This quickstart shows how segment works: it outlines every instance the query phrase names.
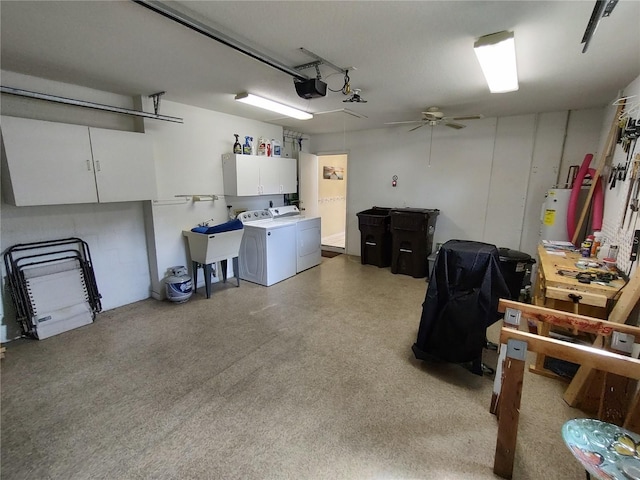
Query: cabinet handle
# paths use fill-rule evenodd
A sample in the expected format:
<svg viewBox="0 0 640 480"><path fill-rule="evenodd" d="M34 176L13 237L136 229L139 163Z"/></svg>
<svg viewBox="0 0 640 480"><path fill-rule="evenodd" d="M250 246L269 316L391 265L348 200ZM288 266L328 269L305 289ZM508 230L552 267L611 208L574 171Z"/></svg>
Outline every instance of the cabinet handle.
<svg viewBox="0 0 640 480"><path fill-rule="evenodd" d="M91 164L90 160L86 160L87 168L88 171L91 171Z"/></svg>
<svg viewBox="0 0 640 480"><path fill-rule="evenodd" d="M101 171L100 162L101 161L96 161L95 164L96 162L97 171Z"/></svg>

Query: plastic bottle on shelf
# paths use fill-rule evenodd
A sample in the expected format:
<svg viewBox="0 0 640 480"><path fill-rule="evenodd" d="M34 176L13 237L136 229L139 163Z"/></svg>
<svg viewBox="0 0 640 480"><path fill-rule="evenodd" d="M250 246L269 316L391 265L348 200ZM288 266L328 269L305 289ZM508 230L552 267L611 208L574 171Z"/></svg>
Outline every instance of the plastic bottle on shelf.
<svg viewBox="0 0 640 480"><path fill-rule="evenodd" d="M239 136L238 134L234 134L235 138L235 142L233 146L233 153L236 154L241 154L243 153L243 149L242 146L239 141Z"/></svg>
<svg viewBox="0 0 640 480"><path fill-rule="evenodd" d="M248 155L252 155L253 153L253 146L252 141L253 143L253 137L249 136L245 136L245 142L243 146L243 152L241 153Z"/></svg>
<svg viewBox="0 0 640 480"><path fill-rule="evenodd" d="M266 139L263 137L259 137L258 144L257 155L260 156L266 156L267 154L266 143Z"/></svg>
<svg viewBox="0 0 640 480"><path fill-rule="evenodd" d="M271 144L272 156L275 157L281 157L281 143L278 141L274 139L271 140Z"/></svg>

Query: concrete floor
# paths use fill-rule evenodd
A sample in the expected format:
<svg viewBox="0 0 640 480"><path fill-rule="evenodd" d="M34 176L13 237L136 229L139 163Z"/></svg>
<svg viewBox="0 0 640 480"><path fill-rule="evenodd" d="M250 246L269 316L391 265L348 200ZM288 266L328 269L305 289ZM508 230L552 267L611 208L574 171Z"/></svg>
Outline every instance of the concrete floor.
<svg viewBox="0 0 640 480"><path fill-rule="evenodd" d="M99 314L94 324L41 341L22 340L9 344L2 365L1 446L3 479L456 479L495 479L492 470L497 428L496 418L488 412L494 379L474 375L457 365L423 363L414 359L410 348L416 337L426 286L425 280L391 274L389 270L361 264L358 257L341 255L323 260L321 265L268 288L245 282L214 285L212 297L207 300L202 289L184 305L148 300ZM562 402L563 383L526 373L513 479L584 479L584 472L561 440L560 429L565 420L583 415ZM489 330L494 337L498 325Z"/></svg>

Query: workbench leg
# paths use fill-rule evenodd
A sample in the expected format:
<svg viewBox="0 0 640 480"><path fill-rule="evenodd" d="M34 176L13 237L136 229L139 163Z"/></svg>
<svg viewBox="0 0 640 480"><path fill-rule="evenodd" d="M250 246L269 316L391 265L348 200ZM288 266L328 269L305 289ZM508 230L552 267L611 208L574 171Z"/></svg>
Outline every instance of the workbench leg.
<svg viewBox="0 0 640 480"><path fill-rule="evenodd" d="M576 407L578 403L584 394L587 386L592 378L593 370L591 367L581 366L572 380L563 397L565 402L572 407ZM593 345L596 348L603 348L603 337L599 335Z"/></svg>
<svg viewBox="0 0 640 480"><path fill-rule="evenodd" d="M525 362L524 360L518 360L507 357L504 364L504 379L500 393L497 442L493 470L496 475L506 479L512 479L516 445L519 417Z"/></svg>

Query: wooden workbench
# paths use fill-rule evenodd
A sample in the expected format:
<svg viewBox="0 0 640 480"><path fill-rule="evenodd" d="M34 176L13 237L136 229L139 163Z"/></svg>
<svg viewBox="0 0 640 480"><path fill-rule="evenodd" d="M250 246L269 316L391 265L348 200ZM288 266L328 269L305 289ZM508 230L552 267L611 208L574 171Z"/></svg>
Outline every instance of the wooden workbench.
<svg viewBox="0 0 640 480"><path fill-rule="evenodd" d="M538 245L538 271L533 294L533 303L536 305L602 319L607 319L617 296L625 283L622 279L613 280L609 285L603 285L596 283L581 283L574 278L558 274L558 270L565 270L585 272L607 272L606 268L596 268L580 269L575 265L578 260L590 260L581 256L579 252L564 252L564 256L548 252L543 246ZM554 377L558 377L544 368L544 355L537 355L536 364L529 368L532 372ZM550 324L538 324L538 334L548 336L550 332ZM577 301L572 300L572 296L578 296Z"/></svg>
<svg viewBox="0 0 640 480"><path fill-rule="evenodd" d="M538 274L534 290L534 303L539 306L543 306L560 310L606 319L616 296L624 285L624 280L620 279L610 282L610 285L603 285L596 283L584 284L573 278L559 274L558 270L565 270L591 272L607 272L606 268L597 268L579 269L575 263L580 260L590 260L596 262L596 259L582 258L579 252L564 252L564 257L546 251L543 246L538 245ZM576 306L568 294L576 294L582 297L578 302Z"/></svg>

